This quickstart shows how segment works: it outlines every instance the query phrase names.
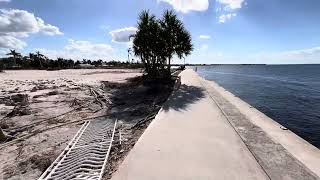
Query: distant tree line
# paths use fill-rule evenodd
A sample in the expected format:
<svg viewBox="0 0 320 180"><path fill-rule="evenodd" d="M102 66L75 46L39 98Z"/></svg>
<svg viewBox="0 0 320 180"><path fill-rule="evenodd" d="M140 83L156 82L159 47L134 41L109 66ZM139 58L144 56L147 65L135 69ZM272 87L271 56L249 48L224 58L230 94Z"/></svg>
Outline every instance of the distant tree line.
<svg viewBox="0 0 320 180"><path fill-rule="evenodd" d="M121 68L121 67L126 68L138 68L142 67L142 64L137 62L136 63L111 60L111 61L104 62L103 60L94 60L86 59L78 60L59 58L55 59L51 59L46 56L38 51L34 53L30 53L26 56L22 56L20 53L15 50L10 50L6 57L0 59L0 71L4 69L32 69L55 70L64 69L87 68L110 68L114 67Z"/></svg>

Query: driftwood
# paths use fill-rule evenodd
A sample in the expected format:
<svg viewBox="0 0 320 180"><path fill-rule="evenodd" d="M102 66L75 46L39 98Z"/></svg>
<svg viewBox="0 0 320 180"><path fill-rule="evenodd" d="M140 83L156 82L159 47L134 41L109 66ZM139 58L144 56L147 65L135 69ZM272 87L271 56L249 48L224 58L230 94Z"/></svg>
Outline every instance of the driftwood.
<svg viewBox="0 0 320 180"><path fill-rule="evenodd" d="M110 99L102 93L99 92L98 89L90 88L90 92L93 97L94 95L95 100L100 103L102 107L103 106L103 102L99 99L101 98L107 102L107 104L109 104L110 106L111 102Z"/></svg>
<svg viewBox="0 0 320 180"><path fill-rule="evenodd" d="M91 88L90 89L90 94L95 98L94 101L92 101L83 105L79 102L80 100L76 98L71 102L70 107L77 106L79 106L78 107L67 112L60 114L56 116L42 119L33 123L18 127L5 129L7 130L6 131L10 132L10 134L16 134L16 133L25 131L25 130L33 127L42 123L50 120L55 119L73 112L84 107L89 106L93 103L96 102L100 103L101 108L100 110L105 108L104 104L106 103L102 102L101 98L105 100L107 105L107 106L112 104L108 97L106 97L102 92L101 94L98 90ZM97 118L101 117L105 117L109 115L103 115L101 116L91 117L78 120L64 123L42 129L38 129L34 130L28 134L13 140L5 143L0 146L0 149L14 144L20 142L37 134L45 131L71 124L83 121ZM4 133L0 127L0 142L4 142L9 140L7 137ZM22 102L25 104L25 101Z"/></svg>
<svg viewBox="0 0 320 180"><path fill-rule="evenodd" d="M44 122L55 119L68 114L82 108L87 105L89 105L93 102L90 102L86 104L78 107L69 111L66 112L58 115L56 116L51 117L42 119L38 121L34 122L33 123L18 127L5 129L8 131L11 131L12 133L21 132L25 130L26 129L33 127L33 126L41 124L43 122Z"/></svg>
<svg viewBox="0 0 320 180"><path fill-rule="evenodd" d="M122 137L121 132L122 131L118 130L119 136L119 140L120 146L122 143Z"/></svg>
<svg viewBox="0 0 320 180"><path fill-rule="evenodd" d="M91 94L95 99L95 101L99 103L101 107L103 107L103 103L98 97L97 91L96 91L92 88L90 88L90 92Z"/></svg>
<svg viewBox="0 0 320 180"><path fill-rule="evenodd" d="M4 142L7 138L3 131L1 127L0 128L0 142Z"/></svg>
<svg viewBox="0 0 320 180"><path fill-rule="evenodd" d="M76 110L74 109L72 110L71 110L67 112L60 114L56 116L42 119L38 121L34 122L33 123L18 127L12 128L8 128L7 131L11 131L14 130L15 132L19 132L23 131L28 128L33 127L33 126L41 124L42 122L58 118L65 115L70 113Z"/></svg>
<svg viewBox="0 0 320 180"><path fill-rule="evenodd" d="M81 103L79 99L75 98L74 99L70 104L70 107L79 106L81 105Z"/></svg>
<svg viewBox="0 0 320 180"><path fill-rule="evenodd" d="M154 119L157 113L150 115L145 118L144 118L140 120L134 125L129 129L133 129L140 126L140 125L144 124L150 120Z"/></svg>

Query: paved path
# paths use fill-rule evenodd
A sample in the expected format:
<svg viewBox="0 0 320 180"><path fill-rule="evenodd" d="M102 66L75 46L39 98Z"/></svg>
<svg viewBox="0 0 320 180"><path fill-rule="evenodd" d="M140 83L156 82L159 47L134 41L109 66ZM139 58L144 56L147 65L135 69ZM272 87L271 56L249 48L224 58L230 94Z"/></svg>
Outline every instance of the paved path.
<svg viewBox="0 0 320 180"><path fill-rule="evenodd" d="M265 174L240 138L230 125L219 109L203 89L198 79L191 73L185 73L183 72L180 89L171 97L164 108L150 125L129 154L120 168L118 172L112 179L115 180L181 180L179 179L192 180L231 179L255 179L259 180L268 179Z"/></svg>
<svg viewBox="0 0 320 180"><path fill-rule="evenodd" d="M247 180L258 179L256 180L271 179L317 179L312 173L285 151L281 145L275 143L258 128L246 121L244 117L237 114L231 106L225 102L222 107L217 105L220 102L215 101L213 95L214 91L208 91L210 88L203 84L205 81L199 79L198 75L191 70L187 70L181 73L181 87L170 98L154 120L146 130L111 180L211 180L215 179L219 180L226 179L235 180L239 179ZM242 119L235 122L242 122L241 124L230 121L231 114L234 119L238 117ZM222 108L229 108L229 112L225 113ZM254 128L254 131L247 133L248 128ZM273 158L267 159L270 150ZM259 146L261 140L266 148ZM290 170L286 170L285 164L289 165ZM283 153L274 153L279 149ZM259 136L259 138L252 137Z"/></svg>

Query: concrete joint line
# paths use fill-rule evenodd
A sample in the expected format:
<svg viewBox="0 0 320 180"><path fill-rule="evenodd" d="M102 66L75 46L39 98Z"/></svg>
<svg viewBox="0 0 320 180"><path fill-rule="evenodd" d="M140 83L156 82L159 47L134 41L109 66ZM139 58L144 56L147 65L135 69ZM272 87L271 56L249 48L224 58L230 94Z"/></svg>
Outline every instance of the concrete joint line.
<svg viewBox="0 0 320 180"><path fill-rule="evenodd" d="M219 103L214 99L208 91L206 87L204 85L201 79L199 77L198 79L201 85L205 90L208 95L212 100L218 107L221 112L225 117L228 123L234 130L238 136L242 141L245 145L245 146L252 156L256 161L259 165L268 178L269 179L271 180L271 178L265 169L259 162L259 161L255 155L250 149L248 146L248 145L241 136L235 128L231 123L228 117L221 107Z"/></svg>

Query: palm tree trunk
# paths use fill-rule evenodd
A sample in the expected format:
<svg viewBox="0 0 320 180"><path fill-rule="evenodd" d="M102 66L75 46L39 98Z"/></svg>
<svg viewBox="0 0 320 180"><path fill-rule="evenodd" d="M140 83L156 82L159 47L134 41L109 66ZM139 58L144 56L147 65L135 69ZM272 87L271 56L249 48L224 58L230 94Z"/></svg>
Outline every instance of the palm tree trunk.
<svg viewBox="0 0 320 180"><path fill-rule="evenodd" d="M169 56L168 61L168 73L171 74L171 58Z"/></svg>
<svg viewBox="0 0 320 180"><path fill-rule="evenodd" d="M1 127L0 128L0 142L2 142L6 140L7 139L6 136L3 131Z"/></svg>
<svg viewBox="0 0 320 180"><path fill-rule="evenodd" d="M128 62L130 62L129 51L128 49Z"/></svg>
<svg viewBox="0 0 320 180"><path fill-rule="evenodd" d="M13 56L13 59L14 63L13 61L15 67L16 65L16 56Z"/></svg>
<svg viewBox="0 0 320 180"><path fill-rule="evenodd" d="M42 61L39 57L40 69L42 69L43 68Z"/></svg>

